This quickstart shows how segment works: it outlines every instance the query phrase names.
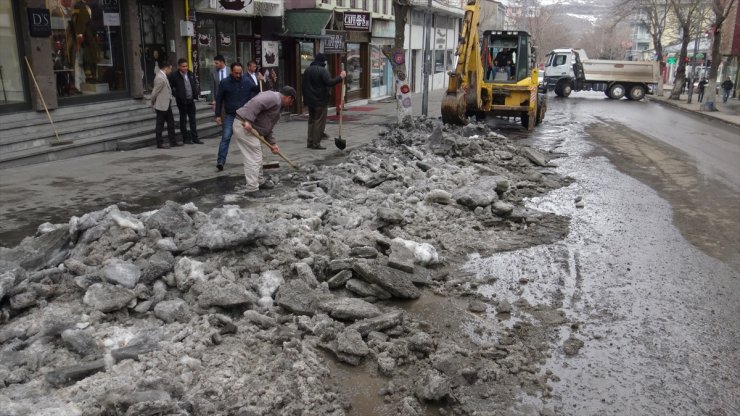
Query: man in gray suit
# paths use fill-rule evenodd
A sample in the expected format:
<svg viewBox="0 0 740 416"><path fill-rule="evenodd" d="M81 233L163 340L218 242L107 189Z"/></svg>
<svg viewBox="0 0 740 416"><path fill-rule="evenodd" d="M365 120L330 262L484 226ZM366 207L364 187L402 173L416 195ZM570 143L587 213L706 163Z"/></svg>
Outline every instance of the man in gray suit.
<svg viewBox="0 0 740 416"><path fill-rule="evenodd" d="M155 76L151 98L151 103L156 112L156 120L155 135L157 144L157 148L166 149L170 148L170 145L175 146L183 146L182 142L176 142L173 113L171 107L172 90L168 78L172 71L172 65L164 60L159 63L159 71ZM162 138L162 132L165 120L167 122L169 143L164 142Z"/></svg>
<svg viewBox="0 0 740 416"><path fill-rule="evenodd" d="M216 99L218 92L220 81L227 78L230 74L230 70L228 66L226 66L225 59L221 54L214 56L213 68L211 72L211 82L212 106L215 110L216 103Z"/></svg>

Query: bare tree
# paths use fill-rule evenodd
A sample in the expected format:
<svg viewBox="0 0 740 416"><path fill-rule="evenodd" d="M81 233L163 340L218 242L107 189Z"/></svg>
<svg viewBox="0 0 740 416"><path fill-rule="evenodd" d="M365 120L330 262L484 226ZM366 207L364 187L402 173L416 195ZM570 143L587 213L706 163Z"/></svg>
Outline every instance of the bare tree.
<svg viewBox="0 0 740 416"><path fill-rule="evenodd" d="M622 0L617 2L613 8L613 15L619 18L625 18L629 17L633 18L635 23L643 25L650 36L652 41L656 56L656 60L660 63L660 72L661 76L658 84L657 93L662 96L663 86L663 75L666 64L664 61L663 40L663 36L666 29L667 21L670 9L670 4L669 0Z"/></svg>
<svg viewBox="0 0 740 416"><path fill-rule="evenodd" d="M624 59L624 55L628 48L627 43L630 38L629 27L621 22L616 24L612 24L604 23L595 25L580 38L576 43L577 48L586 50L588 57L596 59L619 60Z"/></svg>
<svg viewBox="0 0 740 416"><path fill-rule="evenodd" d="M701 25L701 19L696 17L701 17L703 7L706 0L670 0L671 6L680 29L681 45L678 60L678 66L676 72L674 84L669 99L674 100L679 100L681 92L686 81L686 66L688 45L691 39L691 34L696 32L696 25Z"/></svg>
<svg viewBox="0 0 740 416"><path fill-rule="evenodd" d="M716 99L716 85L720 56L720 46L723 24L727 18L731 10L735 0L712 0L713 21L711 30L713 38L711 56L711 63L709 71L709 83L706 90L706 103L714 103ZM717 111L712 105L708 110L713 111Z"/></svg>
<svg viewBox="0 0 740 416"><path fill-rule="evenodd" d="M537 55L537 60L541 63L548 52L559 47L567 47L573 45L573 37L568 27L557 22L560 13L557 3L549 6L543 6L539 0L518 0L515 5L519 12L514 15L514 27L518 29L527 31L532 37L532 42L540 52Z"/></svg>

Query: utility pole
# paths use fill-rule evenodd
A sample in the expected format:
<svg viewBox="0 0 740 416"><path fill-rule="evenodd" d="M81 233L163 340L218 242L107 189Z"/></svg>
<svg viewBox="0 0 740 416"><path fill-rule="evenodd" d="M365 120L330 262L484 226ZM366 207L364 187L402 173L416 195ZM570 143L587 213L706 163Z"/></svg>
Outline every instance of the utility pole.
<svg viewBox="0 0 740 416"><path fill-rule="evenodd" d="M424 48L423 83L422 106L422 115L427 116L428 114L428 103L429 95L428 91L429 87L429 78L431 66L431 49L430 45L432 18L432 0L428 0L427 10L425 14L425 25Z"/></svg>
<svg viewBox="0 0 740 416"><path fill-rule="evenodd" d="M696 65L696 56L698 53L699 35L697 34L695 38L694 45L694 52L692 62L691 76L689 78L689 82L688 95L687 104L691 104L692 102L693 88Z"/></svg>

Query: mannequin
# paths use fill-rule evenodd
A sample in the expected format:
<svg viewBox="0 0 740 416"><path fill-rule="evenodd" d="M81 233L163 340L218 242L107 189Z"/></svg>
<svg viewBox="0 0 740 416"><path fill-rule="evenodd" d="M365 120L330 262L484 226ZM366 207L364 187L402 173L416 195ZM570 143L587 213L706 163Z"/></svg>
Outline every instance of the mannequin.
<svg viewBox="0 0 740 416"><path fill-rule="evenodd" d="M69 59L75 63L75 86L79 91L81 88L81 84L88 80L93 81L96 76L97 64L99 60L99 46L92 25L92 10L87 0L79 0L74 7L70 24L70 28L74 34L74 59Z"/></svg>

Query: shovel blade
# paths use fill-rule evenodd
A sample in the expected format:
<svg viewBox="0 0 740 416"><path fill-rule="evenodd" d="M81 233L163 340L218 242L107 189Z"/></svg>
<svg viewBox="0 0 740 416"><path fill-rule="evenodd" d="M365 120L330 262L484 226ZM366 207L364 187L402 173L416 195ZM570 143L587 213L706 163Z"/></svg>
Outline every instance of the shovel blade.
<svg viewBox="0 0 740 416"><path fill-rule="evenodd" d="M343 150L346 148L346 140L345 140L340 137L336 138L335 139L335 144L338 149Z"/></svg>

